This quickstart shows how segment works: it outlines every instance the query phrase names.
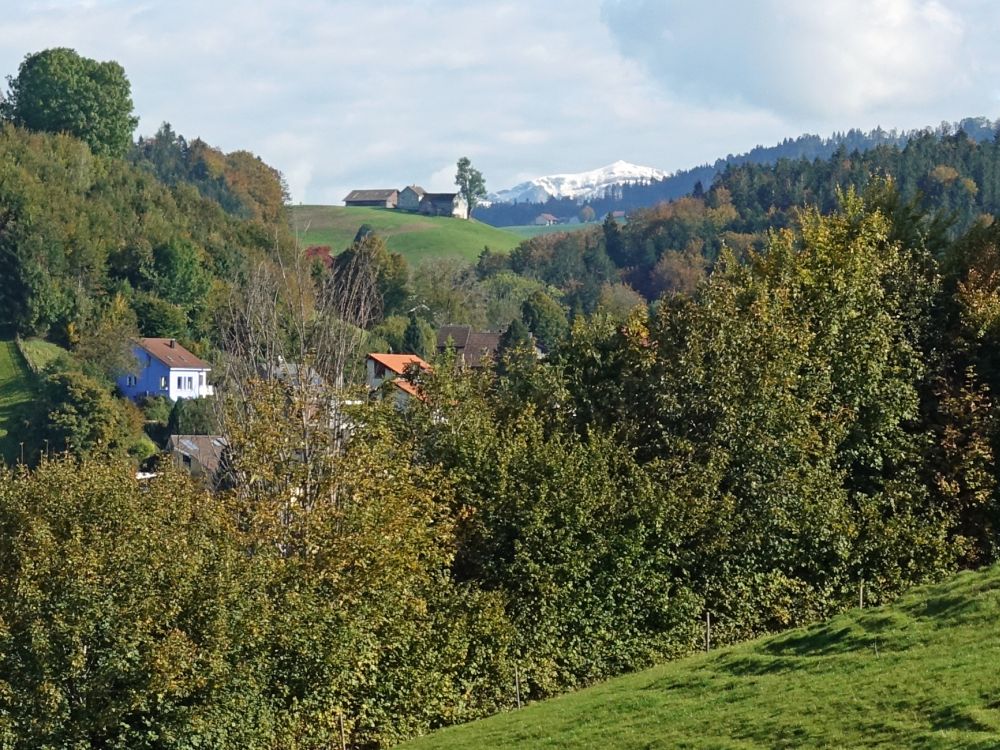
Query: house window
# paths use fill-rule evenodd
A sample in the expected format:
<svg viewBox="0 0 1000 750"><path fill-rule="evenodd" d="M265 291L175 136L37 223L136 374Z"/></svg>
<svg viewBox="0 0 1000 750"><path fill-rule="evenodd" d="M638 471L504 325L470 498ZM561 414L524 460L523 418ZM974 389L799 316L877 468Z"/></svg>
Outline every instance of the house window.
<svg viewBox="0 0 1000 750"><path fill-rule="evenodd" d="M161 376L160 381L160 389L165 391L168 387L168 380L167 376Z"/></svg>

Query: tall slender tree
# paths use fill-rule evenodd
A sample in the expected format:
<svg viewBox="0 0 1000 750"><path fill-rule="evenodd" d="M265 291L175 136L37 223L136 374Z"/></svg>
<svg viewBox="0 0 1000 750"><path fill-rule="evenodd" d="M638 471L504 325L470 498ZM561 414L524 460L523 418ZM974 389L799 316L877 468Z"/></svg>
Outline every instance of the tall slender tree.
<svg viewBox="0 0 1000 750"><path fill-rule="evenodd" d="M457 163L457 170L455 178L455 183L459 188L460 195L467 201L469 218L471 218L474 209L486 195L485 181L480 171L471 166L471 162L468 157L461 157Z"/></svg>

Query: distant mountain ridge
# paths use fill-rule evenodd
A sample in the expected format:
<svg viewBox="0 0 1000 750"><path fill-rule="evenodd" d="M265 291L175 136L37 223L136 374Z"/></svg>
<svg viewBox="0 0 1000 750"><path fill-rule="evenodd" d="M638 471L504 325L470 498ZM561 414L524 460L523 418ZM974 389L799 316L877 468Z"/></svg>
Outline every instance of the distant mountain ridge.
<svg viewBox="0 0 1000 750"><path fill-rule="evenodd" d="M609 165L593 170L577 173L558 174L536 178L488 195L487 200L491 203L543 203L553 198L559 199L566 198L581 201L602 197L612 188L623 185L642 184L663 180L669 177L669 173L652 167L642 166L620 160Z"/></svg>
<svg viewBox="0 0 1000 750"><path fill-rule="evenodd" d="M758 146L743 154L730 154L712 163L674 172L659 179L638 180L611 185L602 192L595 189L587 198L562 195L545 198L541 190L535 194L541 201L531 199L526 191L517 203L499 201L477 209L476 218L486 223L499 227L531 224L540 213L545 212L561 219L577 216L583 203L590 205L599 217L615 210L628 211L675 199L697 192L699 183L707 191L715 179L729 169L746 164L773 165L784 159L826 160L841 148L849 154L857 151L863 153L879 146L904 147L911 138L929 133L940 137L961 131L977 142L989 141L996 137L1000 120L994 121L986 117L969 117L954 123L943 122L938 127L917 129L907 131L876 129L867 132L859 129L833 133L829 138L809 133L771 146ZM509 191L499 191L498 196Z"/></svg>

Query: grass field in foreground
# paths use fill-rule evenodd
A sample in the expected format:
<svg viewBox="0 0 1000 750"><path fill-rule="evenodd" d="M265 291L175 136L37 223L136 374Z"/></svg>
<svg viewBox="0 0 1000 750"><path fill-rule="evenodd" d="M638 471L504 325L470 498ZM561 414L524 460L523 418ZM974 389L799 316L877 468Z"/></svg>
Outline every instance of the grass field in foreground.
<svg viewBox="0 0 1000 750"><path fill-rule="evenodd" d="M19 454L19 443L25 438L21 435L23 422L30 409L31 404L35 396L33 388L33 378L13 340L0 340L0 458L9 462L17 461Z"/></svg>
<svg viewBox="0 0 1000 750"><path fill-rule="evenodd" d="M410 750L474 748L916 748L967 748L987 750L1000 747L1000 568L961 574L946 583L915 590L891 606L849 612L825 623L671 663L489 719L443 730L402 746Z"/></svg>
<svg viewBox="0 0 1000 750"><path fill-rule="evenodd" d="M304 245L329 245L336 253L349 246L361 224L368 224L384 239L390 250L400 253L412 264L431 258L459 257L474 262L486 245L495 251L509 251L518 245L522 238L513 233L478 222L445 217L431 217L388 209L326 206L294 206L291 210L292 227Z"/></svg>

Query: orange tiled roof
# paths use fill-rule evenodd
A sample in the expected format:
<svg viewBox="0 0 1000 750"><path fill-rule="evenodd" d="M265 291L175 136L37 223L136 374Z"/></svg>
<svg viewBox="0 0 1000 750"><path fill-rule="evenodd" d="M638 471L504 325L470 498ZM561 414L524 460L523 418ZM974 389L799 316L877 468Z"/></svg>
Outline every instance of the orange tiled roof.
<svg viewBox="0 0 1000 750"><path fill-rule="evenodd" d="M396 379L391 382L401 390L410 395L423 401L425 397L415 385L404 379Z"/></svg>
<svg viewBox="0 0 1000 750"><path fill-rule="evenodd" d="M404 374L410 368L415 365L422 370L431 370L430 365L417 355L411 354L396 354L370 353L368 357L381 364L387 368L400 375Z"/></svg>

